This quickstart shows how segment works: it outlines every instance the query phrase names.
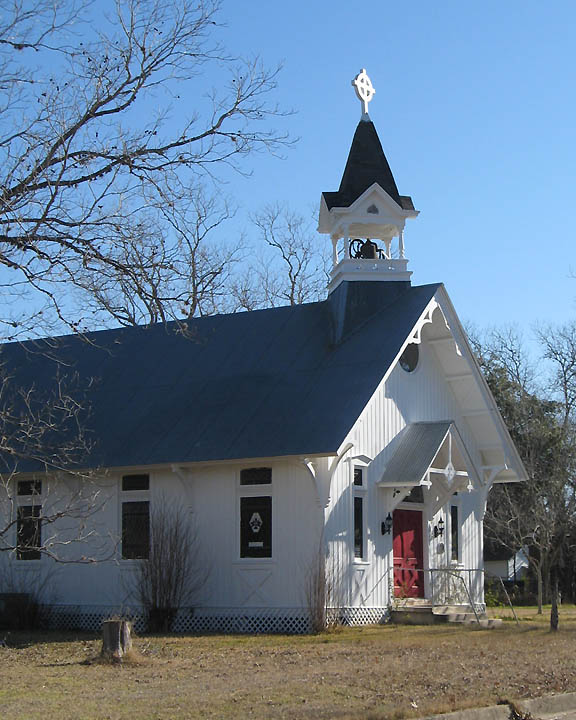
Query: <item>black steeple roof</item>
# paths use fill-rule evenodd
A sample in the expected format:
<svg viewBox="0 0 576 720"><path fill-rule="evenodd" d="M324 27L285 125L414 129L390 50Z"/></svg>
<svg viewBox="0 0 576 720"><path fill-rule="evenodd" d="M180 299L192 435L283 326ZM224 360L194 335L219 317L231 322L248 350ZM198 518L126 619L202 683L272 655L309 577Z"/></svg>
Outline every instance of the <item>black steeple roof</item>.
<svg viewBox="0 0 576 720"><path fill-rule="evenodd" d="M374 125L371 120L361 120L356 129L338 192L323 192L328 209L335 207L348 207L375 182L401 207L406 210L413 210L414 206L410 197L400 195Z"/></svg>

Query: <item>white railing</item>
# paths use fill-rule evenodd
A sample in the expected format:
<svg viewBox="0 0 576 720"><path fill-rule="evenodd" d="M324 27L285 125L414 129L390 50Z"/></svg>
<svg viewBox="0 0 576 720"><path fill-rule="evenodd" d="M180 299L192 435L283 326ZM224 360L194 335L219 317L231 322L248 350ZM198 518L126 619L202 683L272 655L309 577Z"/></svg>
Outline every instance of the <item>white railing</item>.
<svg viewBox="0 0 576 720"><path fill-rule="evenodd" d="M456 605L468 605L474 613L476 620L480 621L478 607L483 605L482 599L483 595L484 573L483 569L473 568L450 567L440 568L420 568L396 566L394 571L407 574L405 593L406 598L410 597L409 593L415 584L421 587L424 595L424 588L428 587L427 597L432 607ZM401 597L396 596L395 601L401 600ZM417 578L418 582L414 582Z"/></svg>

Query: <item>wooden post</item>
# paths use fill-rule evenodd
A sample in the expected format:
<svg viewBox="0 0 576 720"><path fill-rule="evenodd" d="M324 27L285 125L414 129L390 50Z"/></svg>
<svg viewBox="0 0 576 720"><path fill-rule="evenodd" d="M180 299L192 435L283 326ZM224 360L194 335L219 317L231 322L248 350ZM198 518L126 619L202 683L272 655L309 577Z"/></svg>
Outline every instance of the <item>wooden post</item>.
<svg viewBox="0 0 576 720"><path fill-rule="evenodd" d="M107 620L102 623L102 656L110 658L119 662L132 649L131 628L131 622L124 620Z"/></svg>

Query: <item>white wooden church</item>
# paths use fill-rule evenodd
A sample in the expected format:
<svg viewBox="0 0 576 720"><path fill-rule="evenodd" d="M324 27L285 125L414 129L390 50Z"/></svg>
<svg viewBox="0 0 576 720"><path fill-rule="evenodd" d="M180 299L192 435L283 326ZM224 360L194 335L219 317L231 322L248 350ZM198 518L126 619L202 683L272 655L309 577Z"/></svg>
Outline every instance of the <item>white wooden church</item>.
<svg viewBox="0 0 576 720"><path fill-rule="evenodd" d="M62 626L96 628L102 618L120 613L141 614L130 580L150 551L149 520L156 503L183 508L193 526L207 573L190 606L180 608L173 629L186 631L303 632L309 627L308 583L320 557L333 589L328 600L344 623L370 623L388 620L392 608L409 597L428 605L472 603L483 609L483 517L491 484L523 480L525 471L471 350L443 284L412 286L404 240L405 222L418 216L410 197L400 195L366 106L374 91L364 70L354 81L363 109L338 191L321 194L318 231L332 241L333 264L327 298L323 302L190 320L187 336L166 325L108 330L91 334L89 344L72 335L44 341L51 357L57 356L60 383L64 372L83 380L91 407L86 422L92 441L79 467L96 473L100 506L85 520L67 518L49 526L41 521L47 508L62 505L83 481L78 473L46 473L31 460L17 467L14 503L2 505L17 518L11 531L21 544L12 553L0 553L1 572L34 589L46 577L51 621ZM40 342L4 345L2 355L18 382L49 386L57 380ZM61 533L74 537L73 523L85 522L86 544L59 548L68 558L103 553L108 558L98 563L60 564L34 548Z"/></svg>

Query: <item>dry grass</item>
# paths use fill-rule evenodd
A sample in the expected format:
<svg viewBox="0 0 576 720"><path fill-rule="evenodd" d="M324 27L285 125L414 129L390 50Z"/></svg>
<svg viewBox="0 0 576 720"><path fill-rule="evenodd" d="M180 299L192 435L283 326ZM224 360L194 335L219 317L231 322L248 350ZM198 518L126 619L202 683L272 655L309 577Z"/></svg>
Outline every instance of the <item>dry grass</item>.
<svg viewBox="0 0 576 720"><path fill-rule="evenodd" d="M93 636L35 635L9 635L7 647L0 647L0 717L16 720L40 717L44 720L88 719L131 720L180 720L191 718L360 718L376 720L407 718L437 712L556 692L576 691L576 608L562 607L560 632L552 634L533 609L522 610L520 628L507 621L502 629L490 631L444 625L429 627L373 627L346 629L318 636L231 636L135 638L135 646L147 662L117 666L85 663L99 654L100 640Z"/></svg>

